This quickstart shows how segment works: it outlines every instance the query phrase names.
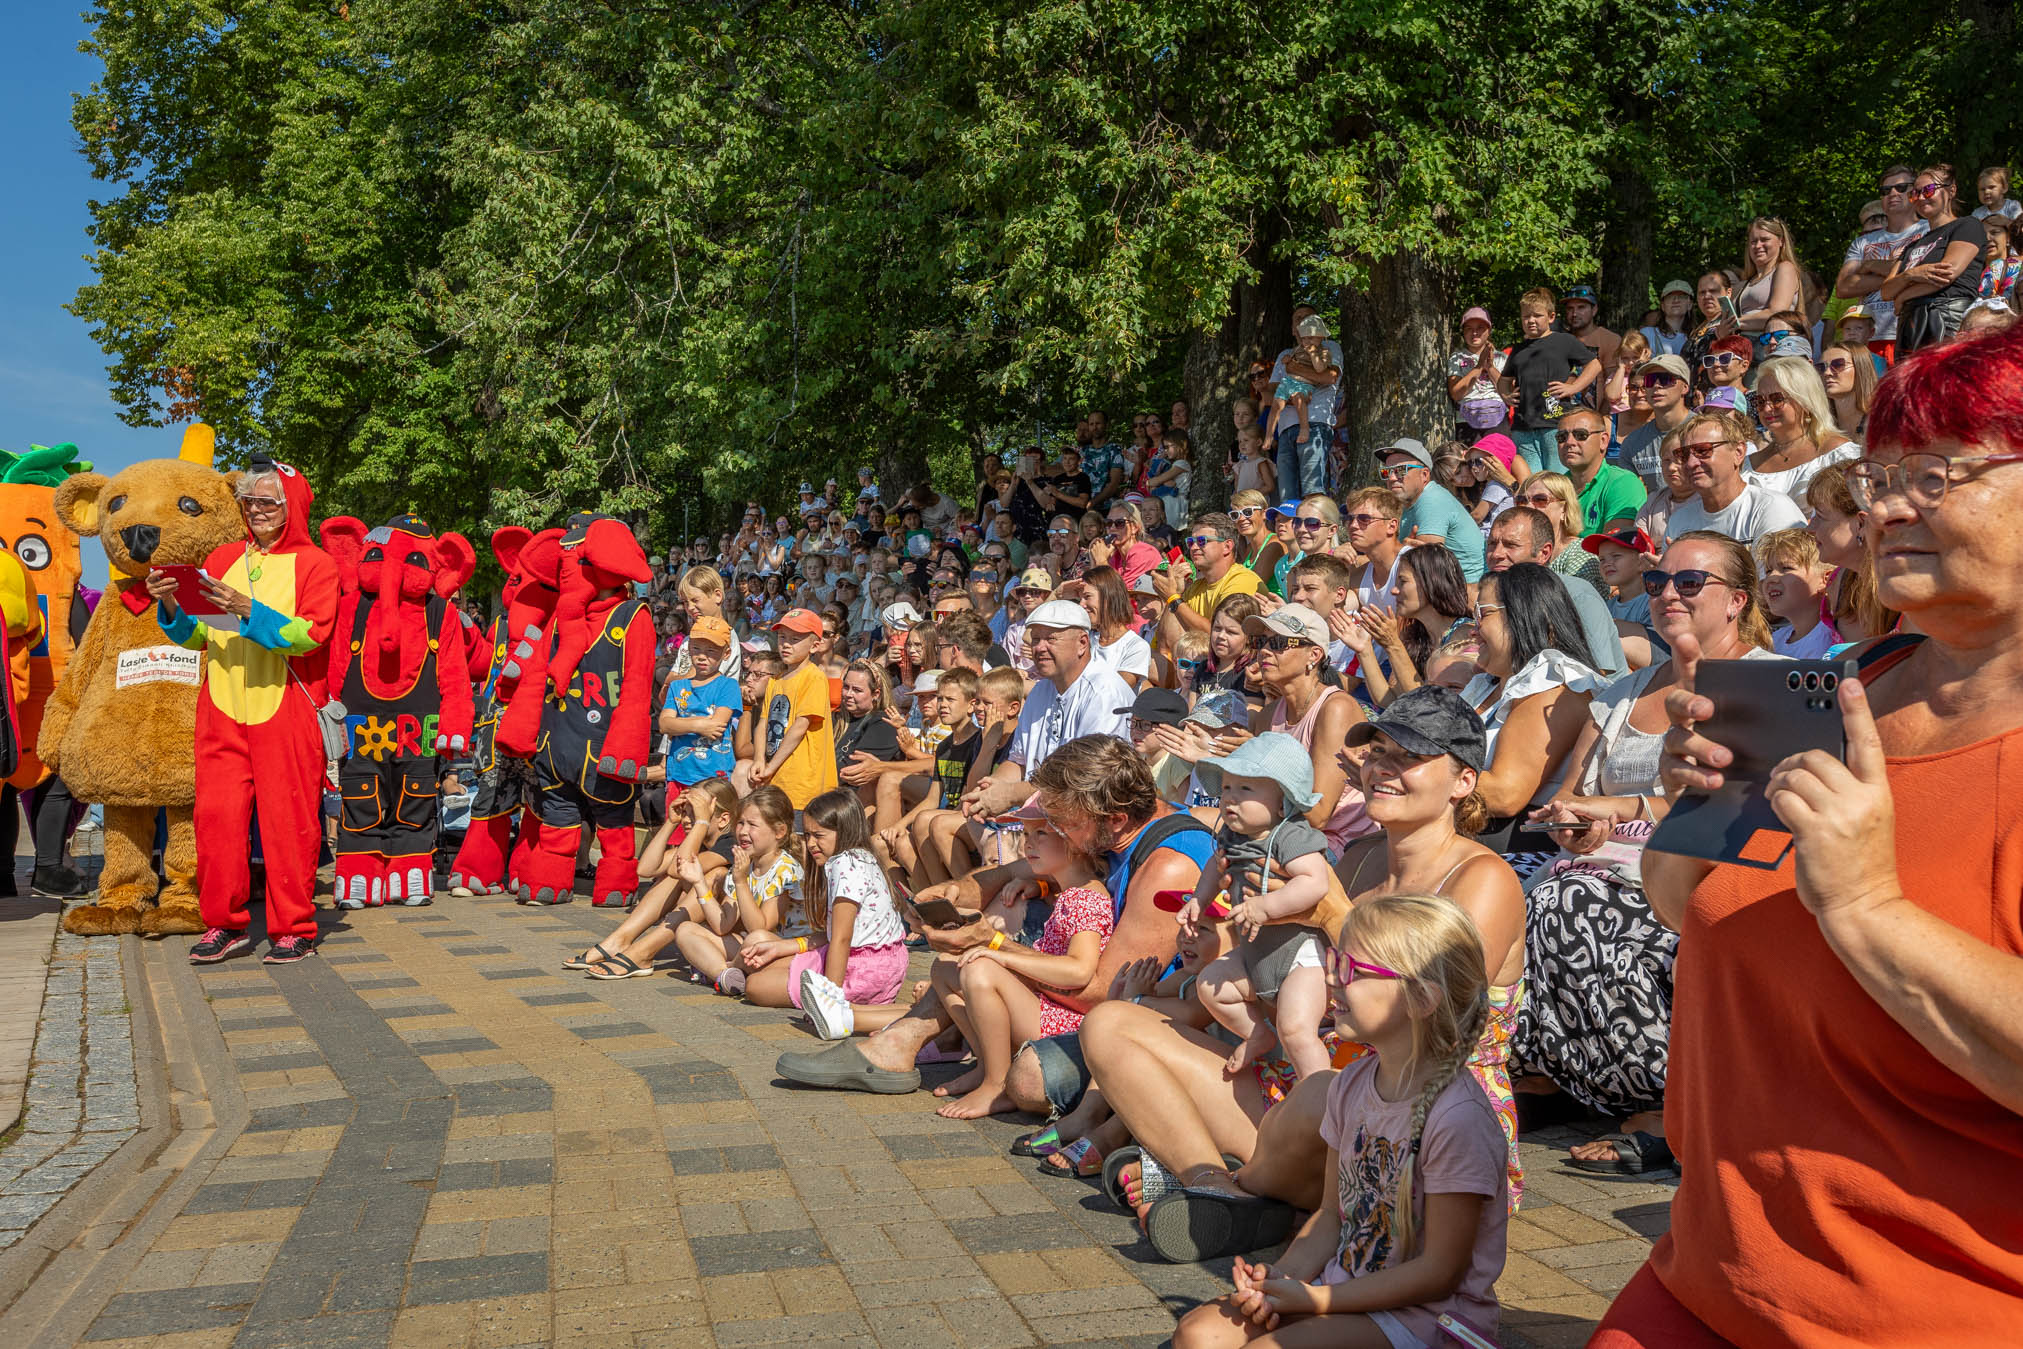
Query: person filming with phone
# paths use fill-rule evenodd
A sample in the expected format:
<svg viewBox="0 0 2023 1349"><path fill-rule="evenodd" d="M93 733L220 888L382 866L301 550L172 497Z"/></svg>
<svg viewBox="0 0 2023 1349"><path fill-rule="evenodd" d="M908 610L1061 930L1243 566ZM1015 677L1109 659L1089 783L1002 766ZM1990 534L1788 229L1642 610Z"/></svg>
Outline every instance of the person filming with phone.
<svg viewBox="0 0 2023 1349"><path fill-rule="evenodd" d="M1793 846L1776 868L1708 862L1646 848L1641 877L1653 912L1680 933L1666 1099L1667 1131L1682 1168L1669 1228L1589 1342L1600 1349L1734 1344L2013 1344L2023 1313L2023 901L2023 707L2023 455L2023 328L1919 351L1878 387L1864 455L1846 467L1883 603L1903 614L1905 631L1851 649L1860 672L1834 689L1845 751L1807 750L1774 765L1764 791ZM1719 739L1724 709L1696 689L1704 654L1698 640L1680 633L1660 774L1667 796L1718 789L1739 751Z"/></svg>

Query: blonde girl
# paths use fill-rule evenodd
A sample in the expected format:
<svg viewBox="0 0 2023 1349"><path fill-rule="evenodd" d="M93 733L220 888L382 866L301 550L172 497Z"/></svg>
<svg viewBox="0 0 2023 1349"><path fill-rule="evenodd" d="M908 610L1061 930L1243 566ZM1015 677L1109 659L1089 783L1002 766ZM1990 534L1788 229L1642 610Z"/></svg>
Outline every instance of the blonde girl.
<svg viewBox="0 0 2023 1349"><path fill-rule="evenodd" d="M651 885L611 935L563 963L564 969L582 969L599 978L637 977L653 973L652 957L627 956L632 946L668 917L676 923L699 914L698 901L726 872L730 861L715 847L732 826L737 808L737 798L727 780L713 777L671 796L667 816L639 857L639 875L651 879Z"/></svg>
<svg viewBox="0 0 2023 1349"><path fill-rule="evenodd" d="M872 1032L899 1015L893 1004L907 969L906 933L886 879L870 849L871 831L862 806L853 792L833 789L812 799L801 815L809 875L806 888L810 934L826 934L820 945L815 935L752 940L739 953L747 974L746 998L766 1006L792 1006L807 1013L821 1039L842 1039L857 1031Z"/></svg>
<svg viewBox="0 0 2023 1349"><path fill-rule="evenodd" d="M738 957L747 943L783 938L790 941L811 935L803 889L807 863L802 842L793 835L793 807L788 796L769 783L754 790L740 805L731 864L718 889L700 902L696 921L673 925L656 934L663 945L670 938L689 965L720 992L733 997L746 991L746 973Z"/></svg>
<svg viewBox="0 0 2023 1349"><path fill-rule="evenodd" d="M1505 1261L1507 1216L1504 1136L1488 1099L1465 1066L1488 1021L1489 1005L1481 936L1469 915L1451 900L1431 895L1394 895L1363 901L1350 912L1330 961L1330 985L1339 1027L1373 1051L1343 1068L1331 1083L1322 1134L1329 1146L1327 1174L1335 1178L1335 1202L1316 1210L1274 1266L1236 1260L1233 1293L1187 1315L1174 1335L1176 1349L1239 1345L1266 1339L1279 1346L1369 1346L1446 1343L1439 1326L1444 1314L1493 1338L1499 1313L1494 1287Z"/></svg>

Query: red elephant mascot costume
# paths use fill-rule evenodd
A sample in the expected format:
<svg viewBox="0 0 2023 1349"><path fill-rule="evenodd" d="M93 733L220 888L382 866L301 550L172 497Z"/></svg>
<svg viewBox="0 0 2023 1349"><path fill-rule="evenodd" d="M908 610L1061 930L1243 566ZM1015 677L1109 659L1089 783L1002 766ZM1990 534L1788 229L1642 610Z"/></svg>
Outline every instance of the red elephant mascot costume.
<svg viewBox="0 0 2023 1349"><path fill-rule="evenodd" d="M464 536L451 532L438 535L419 517L404 514L370 530L357 518L335 517L322 524L322 543L339 567L341 595L331 647L330 687L345 709L350 752L338 771L342 807L335 850L335 892L339 908L358 909L392 903L415 906L431 903L433 854L438 830L438 754L461 755L470 742L473 710L462 619L448 600L473 574L476 554Z"/></svg>
<svg viewBox="0 0 2023 1349"><path fill-rule="evenodd" d="M529 745L515 758L499 746L499 721L531 668L536 682L544 677L545 661L537 658L548 643L560 594L563 529L554 528L534 533L521 526L506 526L493 533L492 549L506 577L500 618L495 619L483 652L490 662L481 668L474 659L475 678L483 682L477 704L473 743L476 777L469 828L449 874L451 893L461 895L501 893L518 876L539 832L534 807L537 791ZM513 842L514 815L521 817L517 844Z"/></svg>
<svg viewBox="0 0 2023 1349"><path fill-rule="evenodd" d="M500 749L509 754L527 743L535 714L539 722L532 739L540 836L518 876L519 901L558 904L571 899L581 829L586 822L595 828L602 854L593 880L592 895L595 905L629 904L639 883L633 829L635 801L650 749L656 633L645 602L632 597L630 582L648 582L652 571L642 548L625 524L607 516L573 515L561 539L561 589L550 642L537 644L497 733Z"/></svg>

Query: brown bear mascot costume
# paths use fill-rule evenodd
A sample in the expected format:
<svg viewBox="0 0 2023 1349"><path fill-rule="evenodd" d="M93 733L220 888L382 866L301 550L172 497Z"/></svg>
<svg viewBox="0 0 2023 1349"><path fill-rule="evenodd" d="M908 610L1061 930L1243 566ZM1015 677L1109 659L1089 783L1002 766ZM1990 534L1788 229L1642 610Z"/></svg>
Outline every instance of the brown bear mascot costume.
<svg viewBox="0 0 2023 1349"><path fill-rule="evenodd" d="M201 657L168 642L145 584L151 566L202 563L220 546L242 535L243 528L229 479L212 469L213 439L210 427L197 423L186 430L180 458L142 461L109 478L97 473L75 473L54 490L53 510L63 525L78 537L99 537L110 565L110 583L43 711L36 752L69 785L76 798L104 805L104 862L97 903L68 909L64 929L81 935L203 932L194 884L196 860L192 810L195 797L194 740ZM151 862L158 809L167 810L166 885L153 908L158 883Z"/></svg>
<svg viewBox="0 0 2023 1349"><path fill-rule="evenodd" d="M462 618L448 601L475 570L475 553L462 534L436 535L424 519L404 514L375 529L352 517L334 517L321 526L322 543L339 568L340 592L328 677L331 693L345 706L349 754L338 771L342 806L334 863L337 904L344 909L431 903L433 854L437 836L438 754L460 755L470 743L472 700Z"/></svg>

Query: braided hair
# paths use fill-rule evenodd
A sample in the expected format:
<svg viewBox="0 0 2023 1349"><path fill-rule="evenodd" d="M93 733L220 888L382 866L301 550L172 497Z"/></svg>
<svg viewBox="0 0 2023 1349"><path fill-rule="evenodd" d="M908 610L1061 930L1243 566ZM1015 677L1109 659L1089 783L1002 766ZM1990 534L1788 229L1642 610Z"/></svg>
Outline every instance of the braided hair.
<svg viewBox="0 0 2023 1349"><path fill-rule="evenodd" d="M1397 1247L1401 1260L1415 1255L1420 1237L1412 1203L1423 1133L1429 1112L1441 1093L1465 1070L1484 1033L1489 1015L1489 990L1483 942L1473 918L1454 901L1436 895L1398 894L1365 901L1354 906L1340 933L1339 946L1400 973L1413 1000L1413 1055L1407 1078L1429 1063L1434 1067L1412 1107L1409 1144L1394 1203Z"/></svg>

